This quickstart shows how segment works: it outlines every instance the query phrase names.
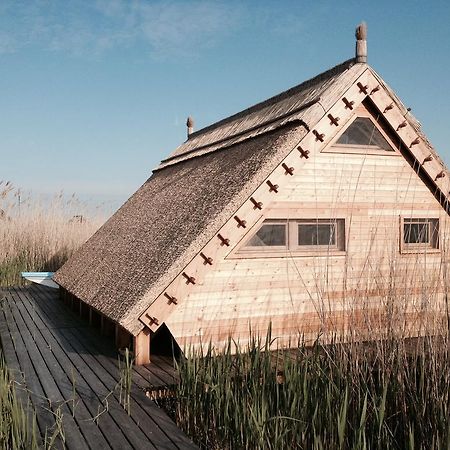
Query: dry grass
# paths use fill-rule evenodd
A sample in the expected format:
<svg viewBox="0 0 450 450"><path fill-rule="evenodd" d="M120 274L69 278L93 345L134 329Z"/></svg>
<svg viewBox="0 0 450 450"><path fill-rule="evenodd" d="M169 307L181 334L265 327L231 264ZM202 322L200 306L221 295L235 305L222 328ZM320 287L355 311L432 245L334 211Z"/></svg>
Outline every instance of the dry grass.
<svg viewBox="0 0 450 450"><path fill-rule="evenodd" d="M79 246L87 240L102 224L105 218L103 214L99 211L93 215L87 213L87 207L80 202L73 196L68 200L61 194L54 197L49 201L39 200L29 197L24 197L20 190L16 188L9 182L0 182L0 286L16 285L21 283L20 271L56 271Z"/></svg>

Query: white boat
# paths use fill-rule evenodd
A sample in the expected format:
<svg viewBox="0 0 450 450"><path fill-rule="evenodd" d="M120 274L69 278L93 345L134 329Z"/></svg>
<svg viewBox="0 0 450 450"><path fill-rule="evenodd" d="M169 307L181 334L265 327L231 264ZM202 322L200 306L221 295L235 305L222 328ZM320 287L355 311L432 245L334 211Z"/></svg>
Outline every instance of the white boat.
<svg viewBox="0 0 450 450"><path fill-rule="evenodd" d="M22 278L24 278L30 281L35 283L44 285L49 287L58 289L60 287L57 283L53 281L53 278L54 272L22 272L21 274Z"/></svg>

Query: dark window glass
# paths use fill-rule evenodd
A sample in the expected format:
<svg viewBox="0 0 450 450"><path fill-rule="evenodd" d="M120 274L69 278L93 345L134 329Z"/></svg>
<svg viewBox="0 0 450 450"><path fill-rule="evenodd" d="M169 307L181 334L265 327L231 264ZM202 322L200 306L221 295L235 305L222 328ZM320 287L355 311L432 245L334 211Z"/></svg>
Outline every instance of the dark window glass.
<svg viewBox="0 0 450 450"><path fill-rule="evenodd" d="M427 222L419 222L415 223L404 223L404 242L407 244L427 244L430 242L429 223Z"/></svg>
<svg viewBox="0 0 450 450"><path fill-rule="evenodd" d="M435 249L439 249L439 219L433 218L405 218L403 221L403 242L406 250L411 249L413 250L418 247L427 247Z"/></svg>
<svg viewBox="0 0 450 450"><path fill-rule="evenodd" d="M394 151L375 125L369 118L363 117L358 117L353 122L339 138L336 144L347 145L354 145L371 146L380 148L386 151Z"/></svg>
<svg viewBox="0 0 450 450"><path fill-rule="evenodd" d="M315 245L328 246L326 245L335 246L336 244L336 224L334 223L325 224L321 223L316 224L298 224L298 242L300 246L304 245L307 246Z"/></svg>
<svg viewBox="0 0 450 450"><path fill-rule="evenodd" d="M286 246L286 224L264 224L252 238L247 242L247 247L275 246Z"/></svg>

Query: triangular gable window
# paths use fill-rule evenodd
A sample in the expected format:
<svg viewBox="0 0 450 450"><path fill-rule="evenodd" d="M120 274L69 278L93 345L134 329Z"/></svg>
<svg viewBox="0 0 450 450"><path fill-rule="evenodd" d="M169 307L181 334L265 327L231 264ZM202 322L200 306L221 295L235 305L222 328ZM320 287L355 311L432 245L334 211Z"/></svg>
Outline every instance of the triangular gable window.
<svg viewBox="0 0 450 450"><path fill-rule="evenodd" d="M362 147L369 147L380 150L389 151L395 151L390 144L386 140L372 120L367 117L357 117L337 140L335 145Z"/></svg>

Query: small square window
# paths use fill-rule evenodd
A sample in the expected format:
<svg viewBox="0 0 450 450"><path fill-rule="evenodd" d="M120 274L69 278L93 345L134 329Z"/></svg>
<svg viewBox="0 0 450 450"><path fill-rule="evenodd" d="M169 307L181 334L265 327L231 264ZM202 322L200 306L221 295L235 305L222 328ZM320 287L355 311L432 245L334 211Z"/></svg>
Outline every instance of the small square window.
<svg viewBox="0 0 450 450"><path fill-rule="evenodd" d="M402 240L403 246L403 250L412 251L423 249L439 249L439 219L419 218L404 218L403 221L402 231L403 235Z"/></svg>

